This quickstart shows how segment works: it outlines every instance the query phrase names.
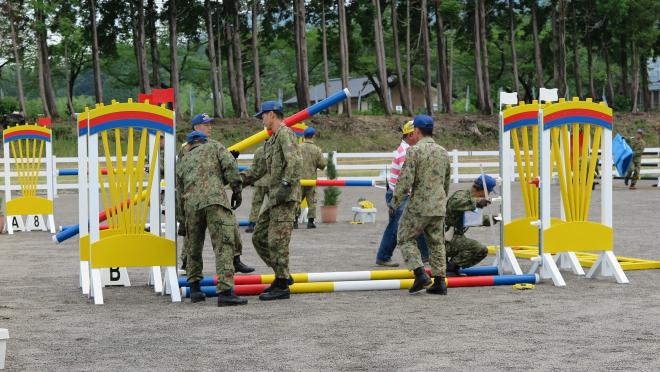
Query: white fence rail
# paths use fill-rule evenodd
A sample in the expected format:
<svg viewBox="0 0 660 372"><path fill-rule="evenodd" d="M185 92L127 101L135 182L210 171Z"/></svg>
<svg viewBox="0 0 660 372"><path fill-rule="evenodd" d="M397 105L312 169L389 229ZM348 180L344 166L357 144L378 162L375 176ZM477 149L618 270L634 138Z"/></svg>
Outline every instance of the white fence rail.
<svg viewBox="0 0 660 372"><path fill-rule="evenodd" d="M335 152L334 159L339 176L344 179L370 179L378 181L384 181L389 171L393 157L393 152L375 153L341 153ZM467 151L449 150L452 174L452 183L474 180L480 173L482 167L485 173L495 176L499 175L499 151ZM641 172L642 176L660 176L660 148L646 148L642 160L642 167ZM58 190L67 190L78 189L77 176L58 176L54 178L55 196ZM53 170L66 169L77 169L78 157L57 157L53 156ZM253 158L253 154L241 154L238 160L240 165L250 165ZM44 158L41 165L40 177L46 177L46 166ZM11 185L11 190L21 190L18 182ZM13 168L9 176L17 178L18 174ZM4 176L4 168L0 173L0 183ZM40 190L46 189L45 185L40 185L36 188ZM515 160L512 165L515 176ZM513 150L508 155L514 157ZM14 163L14 159L10 159L10 163ZM1 163L0 168L4 167Z"/></svg>

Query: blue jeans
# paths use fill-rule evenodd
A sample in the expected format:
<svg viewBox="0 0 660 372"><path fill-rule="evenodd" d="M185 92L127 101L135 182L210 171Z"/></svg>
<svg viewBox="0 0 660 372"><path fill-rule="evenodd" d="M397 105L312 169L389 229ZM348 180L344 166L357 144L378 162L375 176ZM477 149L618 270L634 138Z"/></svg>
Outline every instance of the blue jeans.
<svg viewBox="0 0 660 372"><path fill-rule="evenodd" d="M394 217L389 217L389 221L383 235L377 255L377 260L386 261L391 260L397 241L397 237L398 223L409 200L407 197L396 211ZM417 238L417 243L422 259L427 260L429 256L426 240L424 234L420 234ZM387 189L385 197L387 206L390 206L393 196L393 191Z"/></svg>

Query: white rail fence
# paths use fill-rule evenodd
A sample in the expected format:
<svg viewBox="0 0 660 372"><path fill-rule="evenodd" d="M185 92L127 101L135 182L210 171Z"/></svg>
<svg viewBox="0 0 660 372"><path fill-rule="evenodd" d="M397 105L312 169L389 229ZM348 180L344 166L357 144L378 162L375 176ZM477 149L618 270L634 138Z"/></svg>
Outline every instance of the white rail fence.
<svg viewBox="0 0 660 372"><path fill-rule="evenodd" d="M389 171L394 154L389 152L381 153L334 153L334 160L340 179L370 179L378 181L384 181ZM451 178L453 183L471 181L480 175L482 167L486 174L497 176L499 172L499 151L470 151L450 150L449 154L452 174ZM660 148L646 148L642 160L642 168L641 173L642 177L660 177ZM55 196L58 190L78 190L77 175L63 176L56 174L54 180ZM53 168L56 173L61 169L77 169L78 157L60 157L52 156ZM253 158L253 154L241 154L238 160L240 165L249 166ZM40 177L46 177L45 163L46 159L42 159ZM17 181L11 185L11 190L20 190L20 186ZM511 161L513 172L517 177L515 161ZM12 169L10 177L17 177L18 173ZM46 185L40 185L36 188L40 190L46 189ZM0 183L4 176L4 168L0 173ZM514 157L514 152L510 151L509 156ZM614 175L623 176L618 174L615 169ZM10 163L14 163L14 159L10 159ZM1 163L0 168L4 167Z"/></svg>

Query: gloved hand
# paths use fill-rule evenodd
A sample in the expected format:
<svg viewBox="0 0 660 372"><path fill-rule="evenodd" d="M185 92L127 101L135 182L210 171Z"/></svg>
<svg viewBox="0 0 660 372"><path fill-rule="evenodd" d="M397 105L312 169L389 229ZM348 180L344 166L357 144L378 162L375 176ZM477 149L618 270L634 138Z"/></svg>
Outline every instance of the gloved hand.
<svg viewBox="0 0 660 372"><path fill-rule="evenodd" d="M240 153L238 151L232 150L234 151L230 151L230 152L235 159L237 159L239 157Z"/></svg>
<svg viewBox="0 0 660 372"><path fill-rule="evenodd" d="M179 223L177 234L179 236L186 236L186 230L185 223Z"/></svg>
<svg viewBox="0 0 660 372"><path fill-rule="evenodd" d="M240 187L234 187L232 190L231 202L231 206L232 210L236 210L242 203L242 191Z"/></svg>
<svg viewBox="0 0 660 372"><path fill-rule="evenodd" d="M395 216L396 210L390 206L388 209L388 211L390 218L393 218Z"/></svg>
<svg viewBox="0 0 660 372"><path fill-rule="evenodd" d="M288 182L284 181L280 184L280 189L277 191L276 196L276 203L278 204L282 204L286 202L288 198L291 193L291 186Z"/></svg>
<svg viewBox="0 0 660 372"><path fill-rule="evenodd" d="M482 198L484 199L479 199L476 203L477 208L483 208L490 204L491 203L488 199Z"/></svg>

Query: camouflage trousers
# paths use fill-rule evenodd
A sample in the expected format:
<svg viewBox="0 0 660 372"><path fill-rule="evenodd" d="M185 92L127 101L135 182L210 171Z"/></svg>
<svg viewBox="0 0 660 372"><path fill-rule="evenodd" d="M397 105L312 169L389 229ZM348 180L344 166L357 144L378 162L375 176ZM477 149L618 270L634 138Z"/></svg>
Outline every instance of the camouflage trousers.
<svg viewBox="0 0 660 372"><path fill-rule="evenodd" d="M306 198L308 206L308 213L307 218L316 218L316 187L305 186L301 188L301 201ZM301 212L300 202L297 205L297 211L296 216L300 216Z"/></svg>
<svg viewBox="0 0 660 372"><path fill-rule="evenodd" d="M296 209L296 202L288 202L286 203L268 207L259 215L252 238L253 246L260 257L267 265L273 269L276 278L289 278L289 244L293 227L294 216Z"/></svg>
<svg viewBox="0 0 660 372"><path fill-rule="evenodd" d="M403 214L399 222L397 237L397 246L401 251L408 270L412 270L424 266L422 261L420 252L417 245L417 237L423 233L426 239L429 251L429 262L433 276L446 276L446 257L444 235L444 216L422 216L406 209Z"/></svg>
<svg viewBox="0 0 660 372"><path fill-rule="evenodd" d="M641 159L633 159L633 161L628 170L627 175L626 173L626 178L629 178L631 181L631 186L635 186L640 177Z"/></svg>
<svg viewBox="0 0 660 372"><path fill-rule="evenodd" d="M240 234L237 223L234 223L234 236L235 240L233 250L233 256L242 256L242 248L243 248L241 239ZM187 262L190 243L186 235L183 240L183 248L181 251L181 262L183 263Z"/></svg>
<svg viewBox="0 0 660 372"><path fill-rule="evenodd" d="M488 250L486 246L475 240L468 238L463 235L454 235L452 239L445 243L447 259L451 260L457 265L462 268L471 267L481 262L488 255Z"/></svg>
<svg viewBox="0 0 660 372"><path fill-rule="evenodd" d="M202 252L204 244L206 230L208 229L211 240L216 261L216 273L218 277L217 292L225 291L234 287L234 271L233 260L236 236L236 225L234 217L231 211L218 205L212 205L198 211L186 211L186 236L184 242L184 248L187 252L186 274L189 282L197 282L203 278L202 272L203 268Z"/></svg>
<svg viewBox="0 0 660 372"><path fill-rule="evenodd" d="M260 213L262 206L263 202L268 194L268 187L260 186L255 186L253 189L253 195L251 209L249 216L249 222L256 222Z"/></svg>

